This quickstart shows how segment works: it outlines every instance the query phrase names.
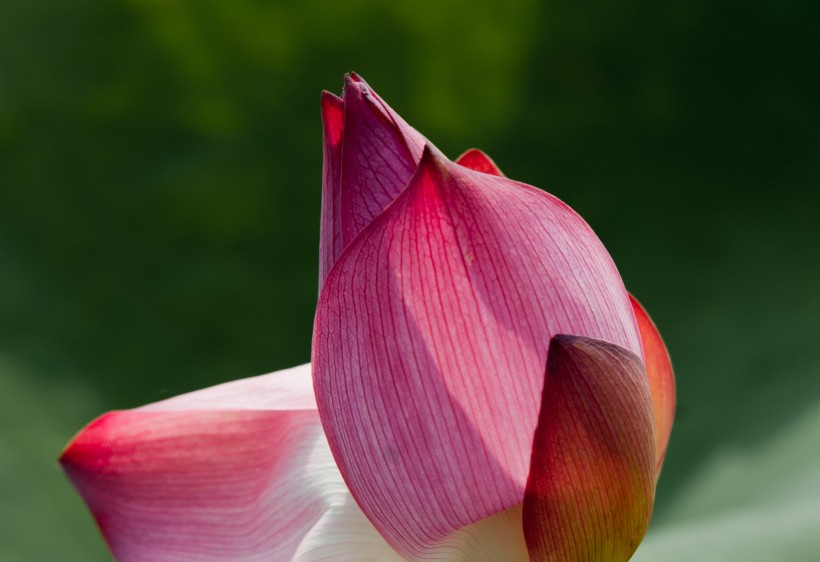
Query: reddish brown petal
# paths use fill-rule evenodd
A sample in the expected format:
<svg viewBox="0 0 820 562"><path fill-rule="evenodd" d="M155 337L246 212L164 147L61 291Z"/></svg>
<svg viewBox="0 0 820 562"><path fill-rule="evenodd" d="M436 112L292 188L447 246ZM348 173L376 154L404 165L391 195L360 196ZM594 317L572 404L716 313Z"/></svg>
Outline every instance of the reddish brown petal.
<svg viewBox="0 0 820 562"><path fill-rule="evenodd" d="M539 420L534 439L530 471L524 502L524 532L532 562L625 562L631 557L645 534L652 512L656 479L652 405L642 361L634 353L614 344L595 339L563 335L553 338L550 345Z"/></svg>

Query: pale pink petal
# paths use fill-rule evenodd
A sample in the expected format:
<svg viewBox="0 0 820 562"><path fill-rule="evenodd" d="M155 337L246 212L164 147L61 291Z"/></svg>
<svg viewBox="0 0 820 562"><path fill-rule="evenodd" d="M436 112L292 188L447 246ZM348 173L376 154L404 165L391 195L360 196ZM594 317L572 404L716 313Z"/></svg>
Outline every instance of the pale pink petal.
<svg viewBox="0 0 820 562"><path fill-rule="evenodd" d="M407 557L421 558L453 531L520 503L523 498L549 340L556 333L568 332L609 340L640 354L640 342L630 302L611 258L587 224L563 203L536 188L455 165L428 148L407 190L344 251L327 280L319 300L314 337L314 377L320 414L334 455L355 499L389 543Z"/></svg>
<svg viewBox="0 0 820 562"><path fill-rule="evenodd" d="M627 562L637 548L647 529L652 511L656 478L654 436L651 399L641 359L633 353L610 343L583 337L555 336L550 346L539 421L535 436L523 512L524 531L532 562Z"/></svg>
<svg viewBox="0 0 820 562"><path fill-rule="evenodd" d="M367 522L350 496L331 455L315 409L309 364L293 369L223 385L167 400L136 410L108 413L90 424L71 443L61 458L62 465L90 508L115 558L121 562L213 561L329 561L388 560L393 551L370 524L353 528L346 520L333 518L341 509L354 520ZM311 557L317 551L324 553L321 557Z"/></svg>
<svg viewBox="0 0 820 562"><path fill-rule="evenodd" d="M344 133L342 154L340 210L342 247L346 245L393 201L406 186L415 169L422 152L425 141L421 135L408 125L358 76L352 74L345 77L344 100Z"/></svg>
<svg viewBox="0 0 820 562"><path fill-rule="evenodd" d="M311 364L305 364L264 375L237 380L180 395L140 407L139 410L144 411L246 410L273 411L316 410L316 405L311 376Z"/></svg>
<svg viewBox="0 0 820 562"><path fill-rule="evenodd" d="M342 249L340 208L341 186L341 160L344 125L344 103L342 99L328 92L322 92L322 115L324 136L323 141L323 170L322 205L320 227L320 287Z"/></svg>
<svg viewBox="0 0 820 562"><path fill-rule="evenodd" d="M455 163L476 171L503 177L504 175L492 159L481 150L473 148L462 154L459 158L455 160Z"/></svg>
<svg viewBox="0 0 820 562"><path fill-rule="evenodd" d="M675 383L673 369L668 352L659 332L646 311L633 295L629 296L634 309L642 342L643 356L652 398L655 426L655 432L657 459L657 468L659 472L664 459L674 420L675 412Z"/></svg>

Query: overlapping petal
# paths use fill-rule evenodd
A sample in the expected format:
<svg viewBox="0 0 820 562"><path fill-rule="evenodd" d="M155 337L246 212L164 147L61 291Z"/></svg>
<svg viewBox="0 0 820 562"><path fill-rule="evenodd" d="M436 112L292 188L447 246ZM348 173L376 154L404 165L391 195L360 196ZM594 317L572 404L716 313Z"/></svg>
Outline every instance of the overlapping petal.
<svg viewBox="0 0 820 562"><path fill-rule="evenodd" d="M320 285L345 246L393 201L406 186L416 167L426 140L397 114L356 74L346 75L343 99L326 92L323 96L324 151L323 203L320 254Z"/></svg>
<svg viewBox="0 0 820 562"><path fill-rule="evenodd" d="M315 407L308 364L300 367L188 394L135 410L108 413L90 424L74 439L61 458L63 467L87 503L116 559L121 562L208 561L321 561L398 560L394 552L375 531L352 500L329 451Z"/></svg>
<svg viewBox="0 0 820 562"><path fill-rule="evenodd" d="M612 260L589 226L565 204L540 190L507 179L487 154L473 148L451 163L394 112L360 77L347 75L343 97L323 93L324 161L320 255L320 295L315 323L313 380L309 365L191 393L134 410L106 414L84 429L61 456L63 467L88 504L116 559L127 562L186 560L368 561L433 560L442 562L621 561L629 558L643 535L651 515L654 487L674 417L674 379L666 348L644 309L626 292Z"/></svg>
<svg viewBox="0 0 820 562"><path fill-rule="evenodd" d="M673 369L667 349L655 325L644 308L631 294L630 299L635 313L641 339L645 366L652 398L654 418L657 459L657 469L660 471L666 451L671 432L675 414L675 385Z"/></svg>
<svg viewBox="0 0 820 562"><path fill-rule="evenodd" d="M532 562L626 562L636 550L646 531L652 513L656 476L656 464L651 399L642 361L637 355L611 343L588 338L561 335L554 337L550 346L540 414L534 440L531 467L524 502L524 531Z"/></svg>
<svg viewBox="0 0 820 562"><path fill-rule="evenodd" d="M395 548L406 557L422 559L451 532L522 502L528 472L532 439L537 420L548 343L553 335L567 332L612 341L636 353L642 352L630 301L611 258L586 223L564 204L544 192L522 184L455 165L428 147L407 189L343 253L327 279L319 300L314 335L314 377L318 403L329 442L346 482L366 515Z"/></svg>

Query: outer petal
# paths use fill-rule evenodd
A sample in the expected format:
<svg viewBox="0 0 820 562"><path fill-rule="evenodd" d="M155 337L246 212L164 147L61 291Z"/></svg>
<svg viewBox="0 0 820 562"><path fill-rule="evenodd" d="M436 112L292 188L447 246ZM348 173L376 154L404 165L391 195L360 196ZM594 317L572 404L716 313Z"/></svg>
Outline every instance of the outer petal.
<svg viewBox="0 0 820 562"><path fill-rule="evenodd" d="M320 288L335 260L342 250L340 206L341 186L341 160L344 125L344 101L330 92L322 92L322 115L324 135L323 144L323 171L322 204L320 227Z"/></svg>
<svg viewBox="0 0 820 562"><path fill-rule="evenodd" d="M320 425L312 393L309 364L305 366L184 395L137 410L109 413L94 421L77 436L61 457L63 467L89 506L116 559L122 562L205 561L285 561L400 560L354 504L333 461Z"/></svg>
<svg viewBox="0 0 820 562"><path fill-rule="evenodd" d="M631 306L614 264L591 229L566 205L538 189L454 165L428 148L411 183L401 196L346 249L328 278L319 300L314 337L314 374L318 405L333 453L352 493L368 517L396 549L406 556L420 558L452 531L522 502L549 340L556 333L571 332L613 341L640 354L640 344Z"/></svg>
<svg viewBox="0 0 820 562"><path fill-rule="evenodd" d="M462 154L455 162L455 163L476 171L503 177L504 175L500 170L492 159L479 149L473 148Z"/></svg>
<svg viewBox="0 0 820 562"><path fill-rule="evenodd" d="M352 74L345 77L344 101L345 111L344 120L345 132L343 140L340 208L341 212L341 235L344 247L394 200L407 184L421 155L425 140L420 134L408 125L358 76Z"/></svg>
<svg viewBox="0 0 820 562"><path fill-rule="evenodd" d="M656 327L644 308L631 294L630 300L635 313L642 342L644 361L649 383L652 399L655 424L655 433L657 457L657 469L660 471L666 451L675 415L675 383L673 370L670 358L665 345Z"/></svg>
<svg viewBox="0 0 820 562"><path fill-rule="evenodd" d="M598 340L568 336L555 336L550 346L539 422L535 434L530 472L524 503L524 531L532 562L625 562L631 557L645 534L652 512L656 477L652 406L643 366L638 356L616 345Z"/></svg>

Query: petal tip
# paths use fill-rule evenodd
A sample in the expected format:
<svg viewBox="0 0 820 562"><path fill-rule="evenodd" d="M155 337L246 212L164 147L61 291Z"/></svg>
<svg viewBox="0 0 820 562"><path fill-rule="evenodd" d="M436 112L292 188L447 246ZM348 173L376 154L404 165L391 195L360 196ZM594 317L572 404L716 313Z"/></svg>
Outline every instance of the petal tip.
<svg viewBox="0 0 820 562"><path fill-rule="evenodd" d="M326 139L332 146L338 145L341 141L342 133L344 126L344 100L332 93L324 90L321 97L321 113Z"/></svg>
<svg viewBox="0 0 820 562"><path fill-rule="evenodd" d="M350 72L344 76L344 83L343 96L346 100L368 94L369 88L366 82L354 72Z"/></svg>
<svg viewBox="0 0 820 562"><path fill-rule="evenodd" d="M487 154L480 150L472 147L456 159L455 163L475 171L497 176L504 177L504 175L493 160Z"/></svg>
<svg viewBox="0 0 820 562"><path fill-rule="evenodd" d="M75 471L87 469L93 464L99 450L99 444L103 441L100 437L100 432L105 431L105 427L109 421L117 412L113 411L103 414L90 422L77 433L68 443L58 457L58 462L69 475Z"/></svg>
<svg viewBox="0 0 820 562"><path fill-rule="evenodd" d="M327 90L323 90L321 93L321 100L323 108L327 106L328 107L341 107L343 103L343 99L335 94Z"/></svg>

